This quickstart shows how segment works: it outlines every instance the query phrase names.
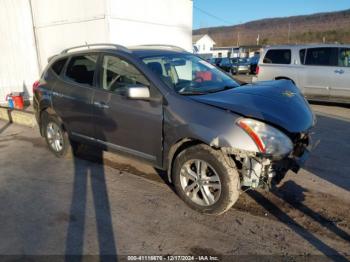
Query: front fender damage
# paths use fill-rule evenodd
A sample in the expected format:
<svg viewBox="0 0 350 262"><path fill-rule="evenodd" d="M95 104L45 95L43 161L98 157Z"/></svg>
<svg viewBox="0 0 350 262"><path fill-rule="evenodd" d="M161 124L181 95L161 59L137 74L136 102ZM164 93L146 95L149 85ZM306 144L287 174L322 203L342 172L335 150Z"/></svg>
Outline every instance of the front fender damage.
<svg viewBox="0 0 350 262"><path fill-rule="evenodd" d="M284 163L286 162L282 159L274 159L272 156L264 155L258 152L254 152L230 147L224 147L220 148L222 152L230 157L235 161L236 167L240 174L241 186L255 189L256 188L263 188L268 190L274 185L279 183L284 177L289 168L290 167Z"/></svg>

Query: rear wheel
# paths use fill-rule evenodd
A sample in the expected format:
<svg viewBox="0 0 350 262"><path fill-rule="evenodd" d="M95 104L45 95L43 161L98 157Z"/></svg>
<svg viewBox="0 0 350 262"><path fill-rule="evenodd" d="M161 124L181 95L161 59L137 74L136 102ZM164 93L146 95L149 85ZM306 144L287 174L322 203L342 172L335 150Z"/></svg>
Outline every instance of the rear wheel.
<svg viewBox="0 0 350 262"><path fill-rule="evenodd" d="M42 130L48 146L51 152L53 152L58 158L65 157L69 158L74 154L73 150L77 147L76 143L70 141L67 132L64 130L62 125L58 119L45 113L42 120Z"/></svg>
<svg viewBox="0 0 350 262"><path fill-rule="evenodd" d="M175 160L173 168L173 179L177 193L191 208L203 213L219 215L228 210L238 199L240 186L239 180L239 176L235 168L233 161L227 157L219 150L215 150L206 145L196 145L185 150L180 153Z"/></svg>

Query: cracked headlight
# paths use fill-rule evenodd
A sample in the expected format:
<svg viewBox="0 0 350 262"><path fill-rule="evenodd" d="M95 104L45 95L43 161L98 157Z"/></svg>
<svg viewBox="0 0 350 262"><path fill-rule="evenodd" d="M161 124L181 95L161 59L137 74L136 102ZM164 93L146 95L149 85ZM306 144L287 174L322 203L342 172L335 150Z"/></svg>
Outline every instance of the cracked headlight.
<svg viewBox="0 0 350 262"><path fill-rule="evenodd" d="M261 153L270 154L276 156L283 156L289 154L293 150L293 146L292 142L289 137L288 137L283 133L277 129L271 126L259 121L253 119L245 118L237 120L237 124L250 136L257 146Z"/></svg>

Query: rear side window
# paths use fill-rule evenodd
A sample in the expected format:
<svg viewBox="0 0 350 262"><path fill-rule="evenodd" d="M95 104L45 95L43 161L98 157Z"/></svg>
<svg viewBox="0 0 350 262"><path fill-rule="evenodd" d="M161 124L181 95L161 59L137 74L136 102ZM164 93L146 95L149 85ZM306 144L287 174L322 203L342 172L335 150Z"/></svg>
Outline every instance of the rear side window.
<svg viewBox="0 0 350 262"><path fill-rule="evenodd" d="M222 65L229 65L230 63L230 62L229 58L223 58L221 62Z"/></svg>
<svg viewBox="0 0 350 262"><path fill-rule="evenodd" d="M94 73L96 68L97 60L98 56L94 54L90 55L87 55L75 56L71 58L67 67L66 73L66 77L75 82L81 84L86 84L92 86L93 84Z"/></svg>
<svg viewBox="0 0 350 262"><path fill-rule="evenodd" d="M327 48L311 48L307 49L305 64L308 65L330 66L337 66L338 64L338 48L331 48L325 47Z"/></svg>
<svg viewBox="0 0 350 262"><path fill-rule="evenodd" d="M291 62L291 50L289 49L270 49L272 50L268 50L264 58L263 63L272 64L290 64Z"/></svg>
<svg viewBox="0 0 350 262"><path fill-rule="evenodd" d="M68 59L66 58L62 58L64 59L60 59L53 64L52 67L51 67L54 72L58 75L60 75L62 71L62 70Z"/></svg>

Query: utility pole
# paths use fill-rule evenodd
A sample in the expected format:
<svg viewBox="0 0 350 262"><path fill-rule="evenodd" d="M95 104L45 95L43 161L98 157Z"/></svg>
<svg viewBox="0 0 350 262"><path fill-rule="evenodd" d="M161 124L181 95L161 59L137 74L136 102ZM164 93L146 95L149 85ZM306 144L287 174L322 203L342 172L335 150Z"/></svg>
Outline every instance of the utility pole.
<svg viewBox="0 0 350 262"><path fill-rule="evenodd" d="M288 45L290 42L290 38L291 28L291 24L289 21L288 28Z"/></svg>

